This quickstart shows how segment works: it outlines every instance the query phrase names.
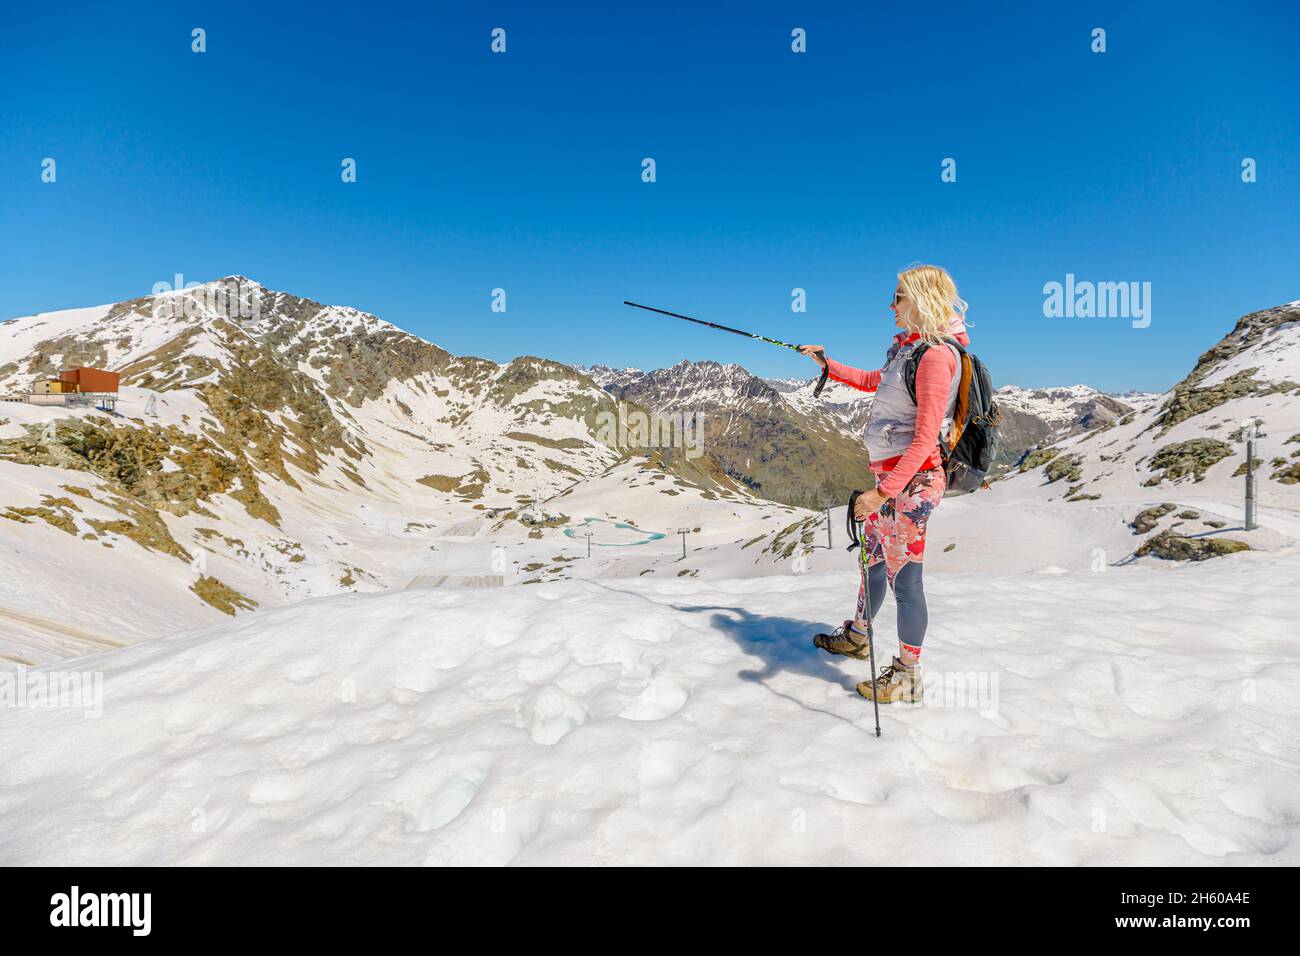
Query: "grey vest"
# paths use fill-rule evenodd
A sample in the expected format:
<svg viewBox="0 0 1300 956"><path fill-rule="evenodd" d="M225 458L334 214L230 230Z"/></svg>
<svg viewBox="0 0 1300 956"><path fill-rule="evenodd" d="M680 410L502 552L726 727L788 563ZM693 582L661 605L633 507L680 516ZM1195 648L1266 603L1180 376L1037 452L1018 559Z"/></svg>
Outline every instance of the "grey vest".
<svg viewBox="0 0 1300 956"><path fill-rule="evenodd" d="M918 407L908 393L904 377L904 369L918 342L900 346L896 344L890 348L863 434L870 461L877 462L904 454L914 438ZM945 345L958 361L958 374L954 375L939 436L946 435L953 421L960 382L960 356L956 349Z"/></svg>

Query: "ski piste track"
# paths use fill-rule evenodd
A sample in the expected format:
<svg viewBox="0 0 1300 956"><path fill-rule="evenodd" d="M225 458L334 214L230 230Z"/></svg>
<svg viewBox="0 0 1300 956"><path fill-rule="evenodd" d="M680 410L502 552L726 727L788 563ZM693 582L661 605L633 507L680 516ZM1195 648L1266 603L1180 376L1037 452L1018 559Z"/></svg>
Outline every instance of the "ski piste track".
<svg viewBox="0 0 1300 956"><path fill-rule="evenodd" d="M69 657L96 653L126 646L127 642L75 625L26 612L0 607L0 627L6 622L37 632L48 640L42 650L47 650L50 642L63 647ZM0 653L0 660L25 666L35 663L19 653ZM20 632L5 628L10 646L21 648L23 643Z"/></svg>
<svg viewBox="0 0 1300 956"><path fill-rule="evenodd" d="M469 576L447 575L420 575L415 577L406 585L406 589L465 588L490 588L503 586L505 582L505 575L485 575Z"/></svg>

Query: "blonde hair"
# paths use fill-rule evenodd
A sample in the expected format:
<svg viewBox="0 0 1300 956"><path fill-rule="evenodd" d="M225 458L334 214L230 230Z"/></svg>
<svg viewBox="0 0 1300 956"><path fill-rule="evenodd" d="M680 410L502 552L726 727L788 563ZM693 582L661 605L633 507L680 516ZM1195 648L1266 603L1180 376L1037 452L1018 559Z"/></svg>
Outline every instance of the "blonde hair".
<svg viewBox="0 0 1300 956"><path fill-rule="evenodd" d="M954 281L946 270L935 265L920 264L909 267L898 274L898 282L916 307L915 315L908 325L910 331L918 333L927 344L936 345L951 335L950 329L954 315L964 322L968 305L959 295Z"/></svg>

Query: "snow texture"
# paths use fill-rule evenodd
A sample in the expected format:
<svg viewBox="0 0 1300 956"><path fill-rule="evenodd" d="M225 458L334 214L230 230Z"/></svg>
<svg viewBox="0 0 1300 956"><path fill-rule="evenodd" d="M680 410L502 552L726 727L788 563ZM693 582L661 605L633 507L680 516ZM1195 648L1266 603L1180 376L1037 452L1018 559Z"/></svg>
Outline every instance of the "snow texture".
<svg viewBox="0 0 1300 956"><path fill-rule="evenodd" d="M209 629L46 668L103 674L102 716L28 706L0 719L0 860L9 864L651 864L1297 864L1300 667L1294 587L1300 559L1293 557L1209 566L1030 575L948 574L928 585L937 625L928 639L927 705L883 708L883 737L873 736L871 707L852 690L868 665L822 655L809 641L832 608L847 608L856 581L844 572L733 581L572 581L527 588L340 595L246 616ZM884 656L893 636L888 603L877 635Z"/></svg>

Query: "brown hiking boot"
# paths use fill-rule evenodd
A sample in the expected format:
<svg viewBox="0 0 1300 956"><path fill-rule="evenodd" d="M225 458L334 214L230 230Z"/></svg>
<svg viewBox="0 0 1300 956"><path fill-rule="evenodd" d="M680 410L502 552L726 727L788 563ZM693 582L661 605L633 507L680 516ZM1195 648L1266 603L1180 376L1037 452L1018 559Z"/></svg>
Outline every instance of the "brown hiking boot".
<svg viewBox="0 0 1300 956"><path fill-rule="evenodd" d="M920 703L923 697L920 665L908 668L898 657L894 657L891 665L882 668L879 676L873 681L859 683L856 688L859 694L868 700L876 699L881 703L903 702L908 703Z"/></svg>
<svg viewBox="0 0 1300 956"><path fill-rule="evenodd" d="M853 621L846 622L830 634L821 633L814 636L814 645L830 653L843 655L856 659L868 659L870 651L870 641L867 635L853 627Z"/></svg>

